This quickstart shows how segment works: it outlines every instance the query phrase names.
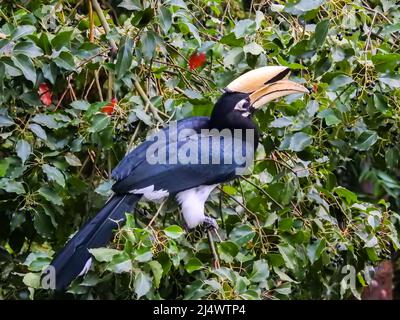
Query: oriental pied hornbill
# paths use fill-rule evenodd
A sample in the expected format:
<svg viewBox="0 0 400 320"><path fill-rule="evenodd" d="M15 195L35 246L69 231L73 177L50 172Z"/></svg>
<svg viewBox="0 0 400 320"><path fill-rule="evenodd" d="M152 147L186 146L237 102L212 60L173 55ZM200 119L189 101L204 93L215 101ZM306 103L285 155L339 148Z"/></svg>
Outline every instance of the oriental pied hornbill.
<svg viewBox="0 0 400 320"><path fill-rule="evenodd" d="M157 155L164 151L167 155L166 162L154 162L154 154L148 152L155 144L155 139L148 139L125 156L111 174L116 181L112 188L114 194L96 216L74 235L52 262L56 277L56 290L63 290L78 276L85 273L90 266L91 256L88 249L105 246L112 236L112 232L117 226L117 221L123 221L126 212L130 212L134 206L142 197L151 200L158 200L170 195L175 196L181 206L185 224L190 229L202 224L211 227L217 227L215 220L204 215L204 203L217 184L231 180L238 176L238 170L248 165L247 161L240 162L236 159L243 159L243 151L246 158L251 157L257 147L258 141L258 133L256 125L252 120L253 113L268 102L293 93L308 93L307 89L299 84L288 80L290 71L287 67L272 66L261 68L247 72L229 84L215 105L211 117L192 117L178 121L176 125L177 134L168 132L171 126L159 131L168 137L157 151ZM202 159L197 162L170 161L172 152L179 156L181 151L187 156L187 150L197 151L196 159ZM212 141L218 131L231 133L239 131L240 135L224 135ZM209 160L217 153L217 161ZM231 153L229 158L226 162L227 153ZM206 134L203 129L209 129ZM236 144L239 139L242 144ZM243 133L249 131L250 135Z"/></svg>

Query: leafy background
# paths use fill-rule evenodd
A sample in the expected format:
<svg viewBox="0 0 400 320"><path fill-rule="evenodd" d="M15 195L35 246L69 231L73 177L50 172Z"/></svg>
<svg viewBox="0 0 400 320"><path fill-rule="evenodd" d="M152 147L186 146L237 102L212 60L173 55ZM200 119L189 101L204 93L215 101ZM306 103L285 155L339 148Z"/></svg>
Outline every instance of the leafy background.
<svg viewBox="0 0 400 320"><path fill-rule="evenodd" d="M367 281L365 269L393 256L399 246L399 177L400 13L394 0L346 0L254 1L253 7L246 1L171 0L163 1L118 0L96 1L52 1L24 0L1 2L0 10L0 299L31 299L50 298L53 292L40 288L40 273L72 234L102 207L110 192L110 172L127 151L144 140L147 135L170 121L196 115L209 115L214 103L227 83L245 71L265 65L283 65L292 68L292 77L310 87L312 94L301 99L295 95L271 104L256 116L264 135L251 176L225 185L213 194L205 209L217 219L220 226L215 248L220 256L220 268L214 268L208 238L198 230L189 234L182 231L180 212L172 200L160 205L141 203L135 214L128 214L127 225L121 225L109 247L91 250L96 260L94 269L74 282L69 291L77 298L140 299L311 299L358 298ZM352 265L357 271L356 288L348 288L341 282L343 265Z"/></svg>

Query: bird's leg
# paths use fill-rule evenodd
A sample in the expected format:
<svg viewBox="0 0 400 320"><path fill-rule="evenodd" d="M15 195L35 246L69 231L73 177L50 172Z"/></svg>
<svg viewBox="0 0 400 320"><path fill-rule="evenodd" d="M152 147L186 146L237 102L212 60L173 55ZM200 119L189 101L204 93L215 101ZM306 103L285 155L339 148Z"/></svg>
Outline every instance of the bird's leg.
<svg viewBox="0 0 400 320"><path fill-rule="evenodd" d="M215 219L211 217L207 216L206 216L203 223L203 227L204 227L207 233L208 239L213 257L213 264L215 269L220 268L220 264L219 259L217 252L215 248L214 241L212 235L212 231L216 231L218 229L218 225Z"/></svg>
<svg viewBox="0 0 400 320"><path fill-rule="evenodd" d="M215 269L221 268L220 267L220 263L218 255L216 249L215 250L214 239L213 241L211 230L213 230L209 228L207 231L208 240L210 245L210 247L213 257L213 265Z"/></svg>
<svg viewBox="0 0 400 320"><path fill-rule="evenodd" d="M134 211L142 217L145 218L149 216L150 214L150 212L145 208L141 208L135 207Z"/></svg>
<svg viewBox="0 0 400 320"><path fill-rule="evenodd" d="M216 230L218 229L218 225L215 219L211 217L207 216L205 216L205 218L203 222L203 226L205 229L206 230Z"/></svg>

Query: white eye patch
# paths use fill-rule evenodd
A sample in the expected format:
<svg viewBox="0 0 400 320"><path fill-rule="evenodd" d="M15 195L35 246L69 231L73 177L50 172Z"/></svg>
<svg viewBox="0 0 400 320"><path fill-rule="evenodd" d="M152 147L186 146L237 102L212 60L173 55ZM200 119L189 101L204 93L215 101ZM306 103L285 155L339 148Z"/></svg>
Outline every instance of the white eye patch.
<svg viewBox="0 0 400 320"><path fill-rule="evenodd" d="M240 100L236 105L235 104L234 110L241 111L241 112L244 111L248 111L248 106L249 104L247 100L245 99Z"/></svg>

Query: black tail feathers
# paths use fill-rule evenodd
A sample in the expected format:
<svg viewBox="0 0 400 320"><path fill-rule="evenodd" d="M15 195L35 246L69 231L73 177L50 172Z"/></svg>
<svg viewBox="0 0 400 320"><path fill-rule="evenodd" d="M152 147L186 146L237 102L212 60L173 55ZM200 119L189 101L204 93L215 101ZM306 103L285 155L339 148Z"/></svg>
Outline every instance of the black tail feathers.
<svg viewBox="0 0 400 320"><path fill-rule="evenodd" d="M82 271L91 257L90 253L88 249L96 248L104 246L109 242L112 236L112 231L118 227L116 221L120 221L125 219L125 213L131 211L133 206L137 203L142 195L126 194L124 195L114 195L105 205L93 219L88 222L85 226L76 233L73 237L57 255L53 260L51 264L55 272L55 286L56 290L64 290Z"/></svg>

